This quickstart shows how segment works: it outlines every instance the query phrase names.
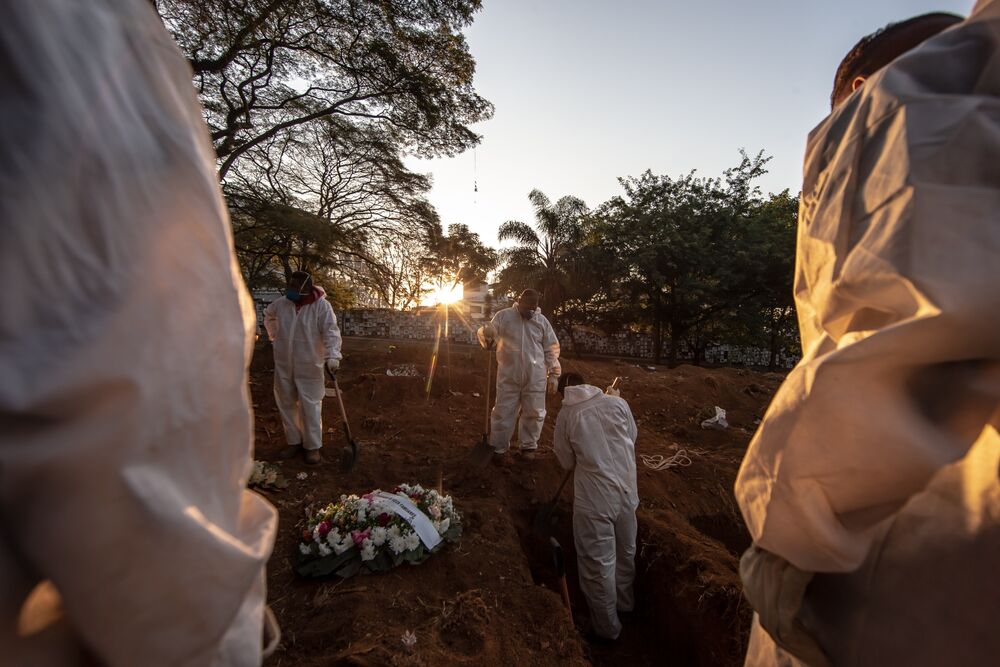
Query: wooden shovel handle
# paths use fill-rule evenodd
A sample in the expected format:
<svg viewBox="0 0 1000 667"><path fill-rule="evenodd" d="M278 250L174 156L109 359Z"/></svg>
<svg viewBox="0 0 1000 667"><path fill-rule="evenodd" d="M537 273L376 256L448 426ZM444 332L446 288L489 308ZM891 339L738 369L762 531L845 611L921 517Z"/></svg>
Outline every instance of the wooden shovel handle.
<svg viewBox="0 0 1000 667"><path fill-rule="evenodd" d="M565 576L561 576L559 580L562 597L564 605L567 611L569 620L571 624L574 624L570 598L566 578Z"/></svg>

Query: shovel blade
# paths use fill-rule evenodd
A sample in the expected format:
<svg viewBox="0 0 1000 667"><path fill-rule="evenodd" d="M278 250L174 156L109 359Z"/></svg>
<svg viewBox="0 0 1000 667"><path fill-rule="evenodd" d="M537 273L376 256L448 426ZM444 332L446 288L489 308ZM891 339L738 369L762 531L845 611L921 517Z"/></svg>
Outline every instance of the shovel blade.
<svg viewBox="0 0 1000 667"><path fill-rule="evenodd" d="M494 451L485 437L481 441L477 442L469 456L469 462L475 470L481 470L487 466L493 457Z"/></svg>
<svg viewBox="0 0 1000 667"><path fill-rule="evenodd" d="M359 449L356 443L352 440L347 447L343 447L341 455L341 471L344 473L350 473L355 468L358 459Z"/></svg>

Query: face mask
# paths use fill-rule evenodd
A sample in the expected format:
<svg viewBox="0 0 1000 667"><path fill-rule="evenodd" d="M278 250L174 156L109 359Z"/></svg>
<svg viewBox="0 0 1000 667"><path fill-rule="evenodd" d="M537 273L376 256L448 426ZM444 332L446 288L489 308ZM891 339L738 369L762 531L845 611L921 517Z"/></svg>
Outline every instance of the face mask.
<svg viewBox="0 0 1000 667"><path fill-rule="evenodd" d="M301 296L298 290L290 288L286 292L286 296L290 301L296 302L300 300Z"/></svg>

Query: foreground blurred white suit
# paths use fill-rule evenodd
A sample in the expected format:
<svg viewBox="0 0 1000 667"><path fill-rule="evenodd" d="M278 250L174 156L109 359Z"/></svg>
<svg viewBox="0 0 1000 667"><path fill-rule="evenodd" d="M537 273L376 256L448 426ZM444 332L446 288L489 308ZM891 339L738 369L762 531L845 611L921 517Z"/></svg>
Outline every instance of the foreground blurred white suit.
<svg viewBox="0 0 1000 667"><path fill-rule="evenodd" d="M634 605L633 586L637 526L635 512L638 506L635 448L637 427L628 404L620 397L605 395L599 388L589 385L566 386L564 401L556 422L554 450L560 463L565 469L574 469L574 500L573 527L581 590L587 599L594 630L601 637L616 639L622 630L617 611L632 611Z"/></svg>
<svg viewBox="0 0 1000 667"><path fill-rule="evenodd" d="M0 662L12 665L73 665L90 658L107 665L253 665L260 662L265 564L275 537L274 508L244 488L251 464L251 415L245 375L255 328L253 309L234 261L226 209L219 190L212 151L186 63L146 0L5 2L0 17L0 284L5 289L0 331ZM22 606L35 586L47 579L61 598L61 612L50 603L30 614Z"/></svg>
<svg viewBox="0 0 1000 667"><path fill-rule="evenodd" d="M526 451L536 450L546 414L545 403L547 376L559 377L561 370L559 360L560 346L552 326L537 307L530 319L523 318L515 306L497 311L491 322L496 336L497 358L496 401L491 414L491 445L497 453L508 451L516 423L518 427L519 448Z"/></svg>
<svg viewBox="0 0 1000 667"><path fill-rule="evenodd" d="M749 449L736 483L736 494L755 544L805 571L819 573L808 590L800 618L834 664L871 665L994 664L1000 648L995 619L1000 615L1000 484L997 477L1000 460L1000 220L1000 1L981 2L969 20L931 39L879 72L813 132L808 143L799 226L795 291L804 356L778 392ZM791 661L757 626L754 630L747 664L787 664Z"/></svg>

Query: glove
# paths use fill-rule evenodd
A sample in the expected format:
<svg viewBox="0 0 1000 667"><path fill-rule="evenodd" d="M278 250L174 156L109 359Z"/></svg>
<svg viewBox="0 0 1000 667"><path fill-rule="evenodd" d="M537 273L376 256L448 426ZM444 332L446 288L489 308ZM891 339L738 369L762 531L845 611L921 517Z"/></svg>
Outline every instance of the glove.
<svg viewBox="0 0 1000 667"><path fill-rule="evenodd" d="M547 388L547 393L552 394L556 393L558 389L559 375L551 375L548 377Z"/></svg>
<svg viewBox="0 0 1000 667"><path fill-rule="evenodd" d="M334 374L338 371L340 364L339 360L331 358L326 360L326 367L328 371L332 374Z"/></svg>
<svg viewBox="0 0 1000 667"><path fill-rule="evenodd" d="M496 333L495 327L491 324L486 324L477 329L477 337L481 346L486 349L491 349L495 343Z"/></svg>
<svg viewBox="0 0 1000 667"><path fill-rule="evenodd" d="M828 667L830 663L816 641L810 636L798 617L807 588L814 574L800 570L779 556L753 545L741 556L739 570L744 586L744 593L751 605L757 612L761 625L781 648L813 667Z"/></svg>

